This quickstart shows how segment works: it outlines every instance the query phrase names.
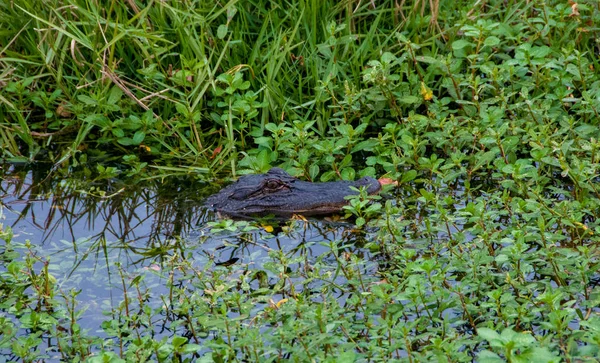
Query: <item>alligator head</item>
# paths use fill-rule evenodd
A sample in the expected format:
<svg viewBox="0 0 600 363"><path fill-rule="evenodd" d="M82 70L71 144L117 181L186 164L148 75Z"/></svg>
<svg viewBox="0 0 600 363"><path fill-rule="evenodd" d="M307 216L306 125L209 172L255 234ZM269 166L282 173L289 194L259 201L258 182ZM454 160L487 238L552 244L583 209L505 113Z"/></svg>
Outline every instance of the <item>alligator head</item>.
<svg viewBox="0 0 600 363"><path fill-rule="evenodd" d="M380 184L376 179L369 177L364 177L356 181L342 181L319 183L314 183L300 180L290 175L280 168L273 168L265 174L247 175L213 195L206 200L206 205L222 213L233 216L272 215L288 217L294 214L309 215L324 215L340 211L347 201L344 197L359 194L349 187L366 187L369 194L376 194L381 188Z"/></svg>

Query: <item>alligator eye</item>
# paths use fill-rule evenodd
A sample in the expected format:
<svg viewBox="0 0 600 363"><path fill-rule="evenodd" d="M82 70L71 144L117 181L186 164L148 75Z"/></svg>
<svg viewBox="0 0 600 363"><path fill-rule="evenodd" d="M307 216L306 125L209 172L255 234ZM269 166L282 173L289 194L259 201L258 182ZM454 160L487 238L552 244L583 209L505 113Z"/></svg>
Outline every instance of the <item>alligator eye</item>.
<svg viewBox="0 0 600 363"><path fill-rule="evenodd" d="M278 181L274 180L268 180L265 185L266 188L269 189L275 190L280 188L281 186L281 185Z"/></svg>

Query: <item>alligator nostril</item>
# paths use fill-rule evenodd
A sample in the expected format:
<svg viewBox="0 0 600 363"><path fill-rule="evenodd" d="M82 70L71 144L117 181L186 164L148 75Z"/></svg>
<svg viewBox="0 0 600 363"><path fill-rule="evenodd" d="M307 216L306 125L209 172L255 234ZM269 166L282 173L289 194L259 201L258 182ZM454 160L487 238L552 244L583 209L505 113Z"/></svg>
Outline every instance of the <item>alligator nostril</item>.
<svg viewBox="0 0 600 363"><path fill-rule="evenodd" d="M360 179L359 178L359 182L363 184L372 184L375 180L376 179L366 176Z"/></svg>

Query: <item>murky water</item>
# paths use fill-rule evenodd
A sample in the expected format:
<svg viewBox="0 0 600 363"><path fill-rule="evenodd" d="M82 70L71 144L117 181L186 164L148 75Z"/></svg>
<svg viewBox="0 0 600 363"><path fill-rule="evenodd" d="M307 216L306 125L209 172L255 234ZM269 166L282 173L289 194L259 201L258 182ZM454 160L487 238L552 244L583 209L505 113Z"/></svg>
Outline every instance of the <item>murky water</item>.
<svg viewBox="0 0 600 363"><path fill-rule="evenodd" d="M337 265L333 257L323 256L331 251L327 245L333 243L346 246L364 254L360 249L361 236L352 233L352 223L313 219L309 221L295 220L264 224L258 221L242 221L220 220L211 212L202 207L203 198L215 189L201 183L188 180L157 181L125 186L108 182L99 183L97 190L91 192L76 180L47 179L43 171L22 169L12 166L5 169L0 189L1 223L13 229L15 241L24 242L29 239L39 260L50 260L50 271L65 294L72 290L79 291L80 310L85 310L80 322L83 328L99 331L100 323L105 319L103 312L112 312L121 301L130 281L129 276L144 276L144 287L151 291L150 304L157 308L162 302L157 297L168 292L169 275L163 274L164 266L175 255L185 255L199 270L206 266L231 266L241 273L248 269L260 269L265 261L270 261L269 253L278 251L289 258L300 256L308 263L316 258L331 259L332 266ZM373 274L377 269L374 264L366 268L365 274ZM297 262L292 268L303 268ZM272 278L266 271L266 281Z"/></svg>

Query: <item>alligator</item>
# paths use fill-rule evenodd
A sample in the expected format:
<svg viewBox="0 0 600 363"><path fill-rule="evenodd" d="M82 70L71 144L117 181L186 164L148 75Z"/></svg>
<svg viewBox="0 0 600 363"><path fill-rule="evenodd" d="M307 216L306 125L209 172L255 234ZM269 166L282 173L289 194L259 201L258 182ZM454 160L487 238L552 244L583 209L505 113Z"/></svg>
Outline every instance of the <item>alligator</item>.
<svg viewBox="0 0 600 363"><path fill-rule="evenodd" d="M340 211L348 202L344 197L358 194L352 187L359 188L364 186L369 194L376 194L381 188L381 184L373 177L364 177L355 181L313 182L302 181L292 176L280 168L272 168L267 173L241 176L238 181L226 187L219 192L207 198L205 205L218 212L233 217L244 217L273 215L277 217L289 217L295 214L309 216L333 214Z"/></svg>

